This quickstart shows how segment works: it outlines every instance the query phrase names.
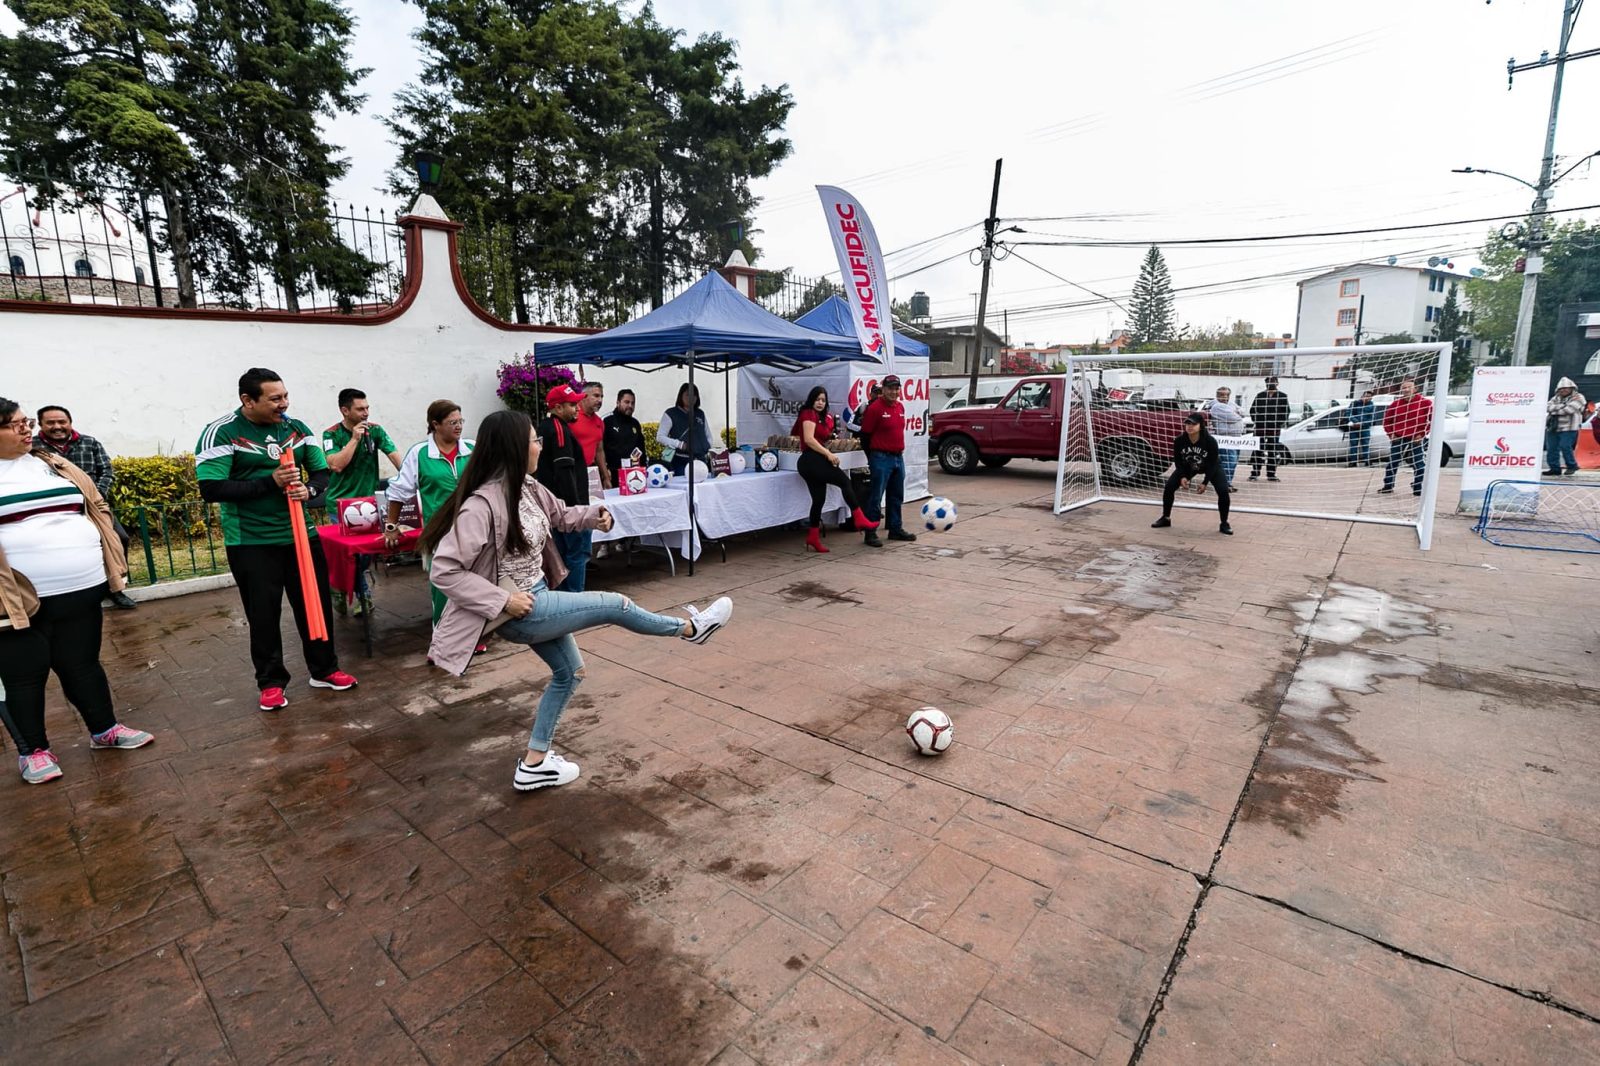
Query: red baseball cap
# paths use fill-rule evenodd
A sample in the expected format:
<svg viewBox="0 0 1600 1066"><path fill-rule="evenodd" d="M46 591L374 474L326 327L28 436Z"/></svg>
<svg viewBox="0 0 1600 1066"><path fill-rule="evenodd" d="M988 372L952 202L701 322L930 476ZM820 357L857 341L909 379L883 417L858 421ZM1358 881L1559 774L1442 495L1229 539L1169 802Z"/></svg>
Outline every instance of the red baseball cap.
<svg viewBox="0 0 1600 1066"><path fill-rule="evenodd" d="M584 394L574 390L564 384L553 387L547 394L545 401L547 407L565 403L578 403L584 398Z"/></svg>

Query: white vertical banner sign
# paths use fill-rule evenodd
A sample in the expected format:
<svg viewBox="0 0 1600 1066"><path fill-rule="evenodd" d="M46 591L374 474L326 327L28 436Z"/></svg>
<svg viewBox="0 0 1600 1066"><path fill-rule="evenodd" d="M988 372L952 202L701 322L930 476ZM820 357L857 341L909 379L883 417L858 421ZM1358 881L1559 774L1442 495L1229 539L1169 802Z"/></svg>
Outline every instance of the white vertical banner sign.
<svg viewBox="0 0 1600 1066"><path fill-rule="evenodd" d="M1479 511L1488 483L1497 480L1540 480L1550 370L1548 366L1479 366L1474 372L1467 437L1461 479L1461 510Z"/></svg>
<svg viewBox="0 0 1600 1066"><path fill-rule="evenodd" d="M855 329L863 351L877 358L887 372L894 372L894 339L884 259L870 219L857 200L843 189L830 186L817 186L842 276L845 293L853 314Z"/></svg>

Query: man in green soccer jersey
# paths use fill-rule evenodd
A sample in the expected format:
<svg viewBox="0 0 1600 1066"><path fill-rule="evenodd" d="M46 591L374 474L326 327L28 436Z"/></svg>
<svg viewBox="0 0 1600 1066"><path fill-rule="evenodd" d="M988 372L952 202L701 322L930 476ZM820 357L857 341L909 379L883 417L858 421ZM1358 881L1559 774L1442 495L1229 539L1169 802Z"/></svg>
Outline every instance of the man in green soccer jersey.
<svg viewBox="0 0 1600 1066"><path fill-rule="evenodd" d="M336 506L339 500L374 496L378 483L378 453L382 452L396 469L401 465L401 457L393 441L381 426L368 421L370 406L365 393L355 388L344 388L337 397L342 420L322 432L322 446L332 475L327 492L329 520L337 520ZM356 555L355 586L356 602L351 612L359 617L370 605L367 581L368 556ZM334 607L341 615L346 612L345 594L336 590L332 594Z"/></svg>
<svg viewBox="0 0 1600 1066"><path fill-rule="evenodd" d="M283 690L291 678L283 662L280 619L282 598L288 595L313 687L347 690L358 682L340 669L332 640L310 640L287 500L297 499L306 511L324 497L330 474L324 455L307 425L288 417L288 392L279 375L265 368L252 368L239 378L240 407L205 427L195 450L201 497L219 505L227 558L241 597L250 630L250 648L262 710L275 711L288 704ZM310 514L305 517L324 616L330 612L327 566ZM295 456L295 465L280 466L280 457L286 451Z"/></svg>

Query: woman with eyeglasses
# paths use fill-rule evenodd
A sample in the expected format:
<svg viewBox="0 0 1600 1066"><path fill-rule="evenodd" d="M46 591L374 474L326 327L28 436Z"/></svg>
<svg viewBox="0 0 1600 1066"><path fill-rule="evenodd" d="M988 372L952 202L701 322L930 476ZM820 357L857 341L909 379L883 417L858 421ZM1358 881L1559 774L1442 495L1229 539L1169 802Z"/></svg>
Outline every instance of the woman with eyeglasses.
<svg viewBox="0 0 1600 1066"><path fill-rule="evenodd" d="M403 503L416 499L422 523L426 522L451 496L474 448L474 441L462 437L464 422L459 404L442 398L431 403L427 410L428 437L408 450L395 477L390 480L386 490L387 514L384 532L385 544L392 550L399 542L398 520ZM430 584L433 622L436 626L448 601L438 588Z"/></svg>
<svg viewBox="0 0 1600 1066"><path fill-rule="evenodd" d="M107 504L89 478L73 464L47 447L34 448L33 425L16 401L0 398L0 682L5 692L6 724L17 744L22 780L38 785L63 776L57 759L51 750L45 723L46 684L52 671L90 732L90 749L135 749L152 742L153 735L118 723L108 680L99 660L102 629L101 599L126 586L127 562Z"/></svg>

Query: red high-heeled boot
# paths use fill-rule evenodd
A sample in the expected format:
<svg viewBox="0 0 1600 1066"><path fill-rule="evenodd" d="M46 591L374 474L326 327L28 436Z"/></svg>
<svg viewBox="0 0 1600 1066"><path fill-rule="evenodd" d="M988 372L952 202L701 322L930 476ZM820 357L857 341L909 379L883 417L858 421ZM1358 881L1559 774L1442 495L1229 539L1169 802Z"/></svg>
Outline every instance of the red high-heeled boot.
<svg viewBox="0 0 1600 1066"><path fill-rule="evenodd" d="M805 545L807 549L820 553L829 553L830 549L823 545L821 541L820 530L816 527L810 527L807 531Z"/></svg>
<svg viewBox="0 0 1600 1066"><path fill-rule="evenodd" d="M860 507L856 507L852 513L853 522L855 531L869 531L876 530L880 524L869 519Z"/></svg>

